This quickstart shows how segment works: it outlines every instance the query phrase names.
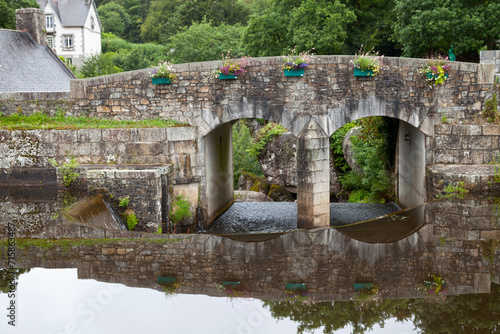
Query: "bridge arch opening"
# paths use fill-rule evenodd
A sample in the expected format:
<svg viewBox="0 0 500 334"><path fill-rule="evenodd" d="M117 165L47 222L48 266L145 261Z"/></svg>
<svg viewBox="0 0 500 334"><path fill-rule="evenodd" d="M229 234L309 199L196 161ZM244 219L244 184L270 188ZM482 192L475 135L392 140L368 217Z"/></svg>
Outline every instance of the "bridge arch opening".
<svg viewBox="0 0 500 334"><path fill-rule="evenodd" d="M332 147L337 169L331 175L338 174L341 181L343 190L347 190L350 202L372 202L392 200L397 199L401 207L412 207L423 203L427 201L425 178L426 148L426 136L422 131L405 121L385 116L370 116L368 117L360 117L344 125L332 134ZM343 200L347 199L346 194L341 193Z"/></svg>

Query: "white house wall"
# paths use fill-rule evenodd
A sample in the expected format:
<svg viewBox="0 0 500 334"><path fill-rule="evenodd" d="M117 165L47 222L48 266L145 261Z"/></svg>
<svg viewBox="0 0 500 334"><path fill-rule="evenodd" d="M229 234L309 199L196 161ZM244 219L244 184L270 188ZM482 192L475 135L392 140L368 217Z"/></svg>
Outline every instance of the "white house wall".
<svg viewBox="0 0 500 334"><path fill-rule="evenodd" d="M85 58L86 57L96 53L101 53L101 29L96 11L95 6L91 5L85 23L84 27L71 27L63 26L62 24L49 1L43 10L46 15L51 14L53 17L54 30L47 29L49 35L52 31L53 41L53 49L56 54L65 58L66 60L71 59L71 63L79 68L82 65ZM68 50L64 48L63 35L73 35L73 49ZM94 30L91 29L91 17L94 17Z"/></svg>
<svg viewBox="0 0 500 334"><path fill-rule="evenodd" d="M94 6L90 6L89 15L87 16L83 30L83 38L85 42L83 52L83 56L84 58L97 53L101 53L101 29L96 11ZM92 17L94 21L94 26L92 30Z"/></svg>

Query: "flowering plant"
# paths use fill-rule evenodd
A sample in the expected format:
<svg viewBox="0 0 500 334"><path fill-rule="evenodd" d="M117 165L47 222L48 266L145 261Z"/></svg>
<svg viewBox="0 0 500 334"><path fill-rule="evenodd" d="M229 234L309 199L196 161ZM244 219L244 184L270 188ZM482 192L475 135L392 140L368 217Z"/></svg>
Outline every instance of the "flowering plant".
<svg viewBox="0 0 500 334"><path fill-rule="evenodd" d="M222 60L223 64L216 72L217 76L219 74L230 75L234 75L238 76L243 74L246 72L246 68L249 64L249 59L248 61L249 56L243 56L241 52L239 55L239 58L232 58L229 50L226 54L222 54Z"/></svg>
<svg viewBox="0 0 500 334"><path fill-rule="evenodd" d="M301 52L297 55L295 47L290 51L290 54L286 56L282 56L284 62L283 69L290 70L298 70L307 68L312 59L314 58L311 52L314 48L310 50L305 52Z"/></svg>
<svg viewBox="0 0 500 334"><path fill-rule="evenodd" d="M424 75L430 83L436 85L440 84L444 84L447 79L449 70L450 70L450 66L448 62L448 57L442 57L441 55L435 56L431 55L431 56L427 61L427 65L419 70L420 74Z"/></svg>
<svg viewBox="0 0 500 334"><path fill-rule="evenodd" d="M435 298L444 302L446 298L446 290L444 289L445 281L441 276L429 274L429 276L425 281L424 279L424 284L416 289L423 291L427 297Z"/></svg>
<svg viewBox="0 0 500 334"><path fill-rule="evenodd" d="M350 61L353 68L358 69L365 71L371 70L374 76L378 74L382 68L388 68L383 65L383 55L379 55L379 52L372 49L370 51L364 52L362 50L364 45L362 45L358 53L355 54L355 59Z"/></svg>
<svg viewBox="0 0 500 334"><path fill-rule="evenodd" d="M358 290L360 291L355 292L354 296L351 300L355 302L357 308L362 309L360 308L366 307L371 304L374 303L378 303L382 301L382 295L377 285L373 284L371 284L370 288L366 289Z"/></svg>
<svg viewBox="0 0 500 334"><path fill-rule="evenodd" d="M173 80L177 79L177 77L171 64L167 61L159 61L158 66L158 67L153 69L150 73L150 77L153 78L170 78L168 79Z"/></svg>

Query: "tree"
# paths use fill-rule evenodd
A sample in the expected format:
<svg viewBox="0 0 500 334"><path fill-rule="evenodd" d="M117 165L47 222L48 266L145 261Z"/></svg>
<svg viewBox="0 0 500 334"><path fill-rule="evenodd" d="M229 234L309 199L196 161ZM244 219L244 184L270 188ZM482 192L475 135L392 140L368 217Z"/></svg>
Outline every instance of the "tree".
<svg viewBox="0 0 500 334"><path fill-rule="evenodd" d="M106 4L99 7L98 10L99 15L103 28L104 32L109 32L114 34L120 37L125 37L125 33L128 29L130 25L130 17L126 12L124 7L114 2L110 2Z"/></svg>
<svg viewBox="0 0 500 334"><path fill-rule="evenodd" d="M211 22L204 20L200 23L194 23L188 28L184 28L183 31L171 37L169 45L175 50L172 54L176 63L205 61L221 59L221 55L229 50L234 55L238 54L242 49L241 44L241 37L243 33L243 28L239 25L232 26L224 24L215 27Z"/></svg>
<svg viewBox="0 0 500 334"><path fill-rule="evenodd" d="M95 54L90 56L85 59L81 68L80 69L81 74L85 78L98 76L116 73L123 71L114 64L112 59L113 55L112 53L107 53L105 54Z"/></svg>
<svg viewBox="0 0 500 334"><path fill-rule="evenodd" d="M39 8L39 7L35 0L0 0L0 28L5 29L16 29L16 25L15 10L21 8Z"/></svg>
<svg viewBox="0 0 500 334"><path fill-rule="evenodd" d="M247 52L255 55L264 56L280 55L297 45L297 51L306 51L314 47L317 54L335 54L344 52L347 27L356 18L353 11L337 0L307 0L303 1L293 0L273 0L269 8L264 11L262 15L252 15L243 39L243 44Z"/></svg>
<svg viewBox="0 0 500 334"><path fill-rule="evenodd" d="M496 42L500 37L500 3L483 0L478 1L462 0L451 1L447 0L396 0L395 12L397 17L394 26L395 38L403 47L404 56L421 57L432 51L446 54L452 44L457 55L467 59L477 59L479 49L486 45L492 49L496 47Z"/></svg>
<svg viewBox="0 0 500 334"><path fill-rule="evenodd" d="M148 41L166 43L170 37L190 26L195 22L201 22L204 18L214 26L218 26L222 24L230 25L241 24L246 24L251 11L249 7L243 1L235 0L222 0L218 1L206 0L152 0L149 12L141 28L141 36L144 41Z"/></svg>

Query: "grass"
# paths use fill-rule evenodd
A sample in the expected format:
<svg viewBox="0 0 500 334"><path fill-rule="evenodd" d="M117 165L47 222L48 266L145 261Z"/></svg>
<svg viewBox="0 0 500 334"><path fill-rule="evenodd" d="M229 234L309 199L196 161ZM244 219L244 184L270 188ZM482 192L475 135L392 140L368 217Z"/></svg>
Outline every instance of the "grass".
<svg viewBox="0 0 500 334"><path fill-rule="evenodd" d="M0 116L0 129L12 130L53 129L76 129L99 128L159 128L185 126L188 125L171 119L154 119L134 121L116 120L109 120L80 116L81 117L66 116L62 113L58 112L56 116L51 116L41 113L37 113L27 116L15 113L9 116Z"/></svg>
<svg viewBox="0 0 500 334"><path fill-rule="evenodd" d="M98 246L102 246L108 244L114 245L121 248L126 241L135 242L162 243L171 243L179 241L183 239L143 239L139 238L135 239L31 239L17 238L15 245L16 249L21 250L25 250L31 247L46 250L58 247L65 253L73 247L85 246L89 247ZM8 239L0 239L0 247L6 247Z"/></svg>

